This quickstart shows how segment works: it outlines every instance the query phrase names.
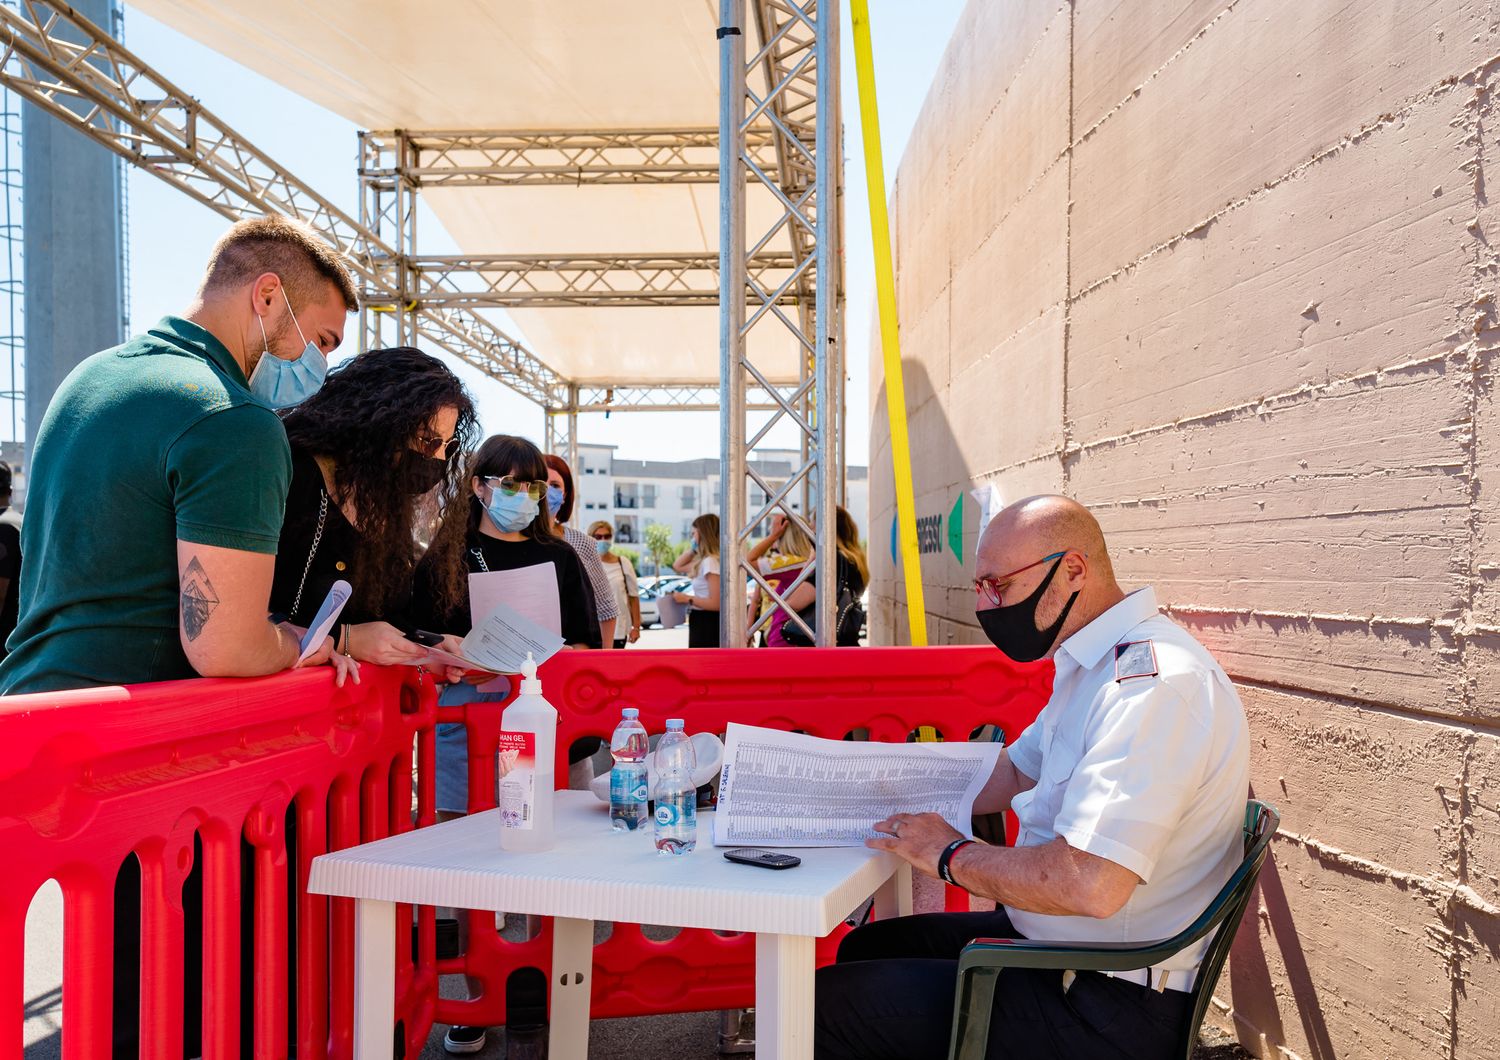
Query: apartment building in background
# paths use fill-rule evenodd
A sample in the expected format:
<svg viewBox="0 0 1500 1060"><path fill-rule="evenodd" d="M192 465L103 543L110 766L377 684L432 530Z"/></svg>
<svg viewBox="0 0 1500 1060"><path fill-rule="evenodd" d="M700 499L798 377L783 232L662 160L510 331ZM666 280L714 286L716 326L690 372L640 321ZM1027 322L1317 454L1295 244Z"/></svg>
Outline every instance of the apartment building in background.
<svg viewBox="0 0 1500 1060"><path fill-rule="evenodd" d="M572 522L582 530L601 518L613 524L617 542L638 549L644 542L645 527L656 522L669 527L674 541L687 540L693 520L705 512L718 512L722 505L719 459L705 458L672 462L631 460L616 457L614 446L581 444L579 448L579 467L575 469L577 500ZM758 453L751 463L774 489L785 482L800 462L797 451L768 450ZM849 509L868 540L868 468L850 466L847 475ZM768 499L758 487L752 486L748 503L758 508ZM795 511L801 511L801 498L794 492L792 504ZM649 573L651 564L643 555L643 565ZM765 533L764 524L756 532Z"/></svg>

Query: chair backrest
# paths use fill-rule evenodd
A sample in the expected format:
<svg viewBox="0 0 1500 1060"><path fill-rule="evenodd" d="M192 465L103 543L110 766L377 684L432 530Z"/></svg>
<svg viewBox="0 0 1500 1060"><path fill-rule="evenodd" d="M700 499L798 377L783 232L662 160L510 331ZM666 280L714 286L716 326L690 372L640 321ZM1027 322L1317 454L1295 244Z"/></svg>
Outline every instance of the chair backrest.
<svg viewBox="0 0 1500 1060"><path fill-rule="evenodd" d="M1182 946L1189 945L1213 930L1212 940L1204 955L1192 993L1194 1005L1180 1057L1190 1058L1193 1053L1199 1029L1262 866L1268 854L1270 841L1279 827L1279 813L1274 807L1256 800L1248 800L1244 825L1245 858L1201 916L1178 936Z"/></svg>

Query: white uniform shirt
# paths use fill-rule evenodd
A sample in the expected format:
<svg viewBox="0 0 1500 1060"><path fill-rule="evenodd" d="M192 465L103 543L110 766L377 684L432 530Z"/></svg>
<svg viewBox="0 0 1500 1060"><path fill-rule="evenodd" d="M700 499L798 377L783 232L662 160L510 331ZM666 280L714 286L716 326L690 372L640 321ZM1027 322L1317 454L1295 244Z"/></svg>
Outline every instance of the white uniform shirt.
<svg viewBox="0 0 1500 1060"><path fill-rule="evenodd" d="M1012 801L1020 826L1017 846L1046 844L1061 836L1073 847L1112 861L1142 878L1123 908L1107 919L1037 914L1007 907L1013 926L1029 938L1060 941L1141 943L1167 938L1179 932L1203 912L1243 858L1242 829L1249 784L1249 735L1240 700L1224 671L1193 637L1159 612L1153 590L1138 590L1067 639L1056 652L1053 695L1038 717L1008 749L1015 767L1038 783ZM1175 972L1193 972L1209 943L1207 939L1157 966ZM1171 985L1185 989L1190 976L1177 975Z"/></svg>

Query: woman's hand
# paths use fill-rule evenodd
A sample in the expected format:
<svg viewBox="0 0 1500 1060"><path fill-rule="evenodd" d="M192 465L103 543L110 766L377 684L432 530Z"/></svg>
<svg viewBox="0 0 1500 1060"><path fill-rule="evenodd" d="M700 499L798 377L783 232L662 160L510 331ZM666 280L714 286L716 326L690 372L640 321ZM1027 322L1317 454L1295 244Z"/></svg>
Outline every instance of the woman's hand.
<svg viewBox="0 0 1500 1060"><path fill-rule="evenodd" d="M330 636L324 638L323 643L309 656L297 664L295 668L303 668L327 664L335 668L335 679L336 687L342 688L347 678L352 676L355 684L360 684L359 661L336 652L334 638ZM288 623L282 625L291 633L295 640L299 641L305 632Z"/></svg>
<svg viewBox="0 0 1500 1060"><path fill-rule="evenodd" d="M628 632L627 637L628 642L632 644L638 642L641 634L641 628L639 623L631 626Z"/></svg>
<svg viewBox="0 0 1500 1060"><path fill-rule="evenodd" d="M691 604L695 598L690 593L678 591L671 594L674 601L683 604Z"/></svg>
<svg viewBox="0 0 1500 1060"><path fill-rule="evenodd" d="M773 515L768 538L774 541L778 540L783 536L789 524L789 518L783 513L779 511Z"/></svg>
<svg viewBox="0 0 1500 1060"><path fill-rule="evenodd" d="M401 631L389 623L378 621L349 626L347 646L349 654L360 661L380 665L397 665L413 663L427 654L427 648L414 642L407 640Z"/></svg>

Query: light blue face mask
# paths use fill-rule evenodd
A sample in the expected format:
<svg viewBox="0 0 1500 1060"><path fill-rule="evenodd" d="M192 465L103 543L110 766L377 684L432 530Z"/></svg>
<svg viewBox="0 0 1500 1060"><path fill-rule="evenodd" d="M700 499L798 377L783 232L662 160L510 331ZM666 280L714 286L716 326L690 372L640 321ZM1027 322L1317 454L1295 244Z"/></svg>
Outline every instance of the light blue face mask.
<svg viewBox="0 0 1500 1060"><path fill-rule="evenodd" d="M249 379L250 391L275 409L286 409L299 404L320 390L327 373L327 361L316 344L307 340L301 330L283 286L281 290L294 326L305 344L303 352L297 359L287 360L274 356L270 351L263 320L257 314L257 320L262 331L265 349Z"/></svg>
<svg viewBox="0 0 1500 1060"><path fill-rule="evenodd" d="M596 539L596 549L601 556L609 553L613 542L609 540Z"/></svg>
<svg viewBox="0 0 1500 1060"><path fill-rule="evenodd" d="M555 517L560 510L564 502L565 497L565 493L562 487L549 485L547 491L547 501L550 513Z"/></svg>
<svg viewBox="0 0 1500 1060"><path fill-rule="evenodd" d="M531 498L524 490L508 496L499 488L492 488L490 500L485 509L490 519L499 530L506 532L519 532L525 530L539 514L539 504Z"/></svg>

